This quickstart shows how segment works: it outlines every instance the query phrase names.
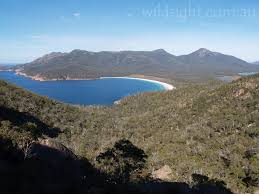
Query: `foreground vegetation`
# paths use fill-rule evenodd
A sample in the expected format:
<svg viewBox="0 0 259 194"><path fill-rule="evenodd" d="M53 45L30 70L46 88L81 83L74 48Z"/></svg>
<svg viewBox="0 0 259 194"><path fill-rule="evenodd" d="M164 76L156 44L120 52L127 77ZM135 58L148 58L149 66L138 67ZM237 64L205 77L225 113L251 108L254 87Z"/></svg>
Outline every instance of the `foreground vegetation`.
<svg viewBox="0 0 259 194"><path fill-rule="evenodd" d="M78 156L86 158L103 173L119 177L123 183L137 179L146 178L155 170L167 165L172 169L169 181L193 184L193 175L206 176L213 180L221 180L225 182L228 189L235 193L252 193L259 185L259 98L259 76L246 77L229 84L210 83L195 85L188 84L174 91L157 93L147 93L129 97L121 101L119 105L111 107L85 107L65 105L34 94L0 81L0 136L5 139L10 139L13 145L25 153L33 142L50 137L54 138L74 151ZM130 160L121 160L125 155L121 155L116 150L116 143L123 139L127 139L144 152L138 151L144 158L138 163L141 170L133 179L129 177L128 169L133 169L131 174L137 170ZM120 155L120 159L113 158Z"/></svg>

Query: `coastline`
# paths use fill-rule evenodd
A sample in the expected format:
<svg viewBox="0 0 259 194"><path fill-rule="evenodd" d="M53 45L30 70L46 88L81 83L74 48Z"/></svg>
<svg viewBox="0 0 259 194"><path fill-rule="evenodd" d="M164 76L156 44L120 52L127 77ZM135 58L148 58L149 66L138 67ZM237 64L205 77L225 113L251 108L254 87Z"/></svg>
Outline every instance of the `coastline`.
<svg viewBox="0 0 259 194"><path fill-rule="evenodd" d="M36 81L47 81L45 79L38 75L34 76L28 76L27 74L20 72L22 71L15 70L17 71L14 71L16 75L22 76L28 78L29 78Z"/></svg>
<svg viewBox="0 0 259 194"><path fill-rule="evenodd" d="M102 77L99 79L104 79L108 78L109 80L109 78L114 79L126 79L139 80L149 82L158 84L164 87L164 89L168 91L176 89L177 88L172 85L164 82L163 82L155 80L148 79L142 78L130 77L124 76L126 77Z"/></svg>
<svg viewBox="0 0 259 194"><path fill-rule="evenodd" d="M11 72L13 70L8 70L10 69L6 70L0 69L0 72Z"/></svg>
<svg viewBox="0 0 259 194"><path fill-rule="evenodd" d="M32 79L32 80L44 82L45 81L78 81L89 80L106 79L110 79L108 78L115 79L128 79L144 81L153 83L161 85L166 91L168 91L176 89L177 88L168 83L161 81L156 81L158 80L144 78L136 77L125 76L121 77L103 77L92 79L74 78L67 77L66 79L47 79L38 74L34 76L30 76L25 73L24 73L20 70L16 70L14 71L16 75L23 76Z"/></svg>
<svg viewBox="0 0 259 194"><path fill-rule="evenodd" d="M29 78L35 81L45 82L52 81L78 81L91 80L95 80L100 78L87 79L81 78L74 78L66 77L66 79L48 79L43 77L39 74L38 74L34 76L30 76L25 73L24 73L19 70L16 70L14 71L16 75L23 76L27 78Z"/></svg>

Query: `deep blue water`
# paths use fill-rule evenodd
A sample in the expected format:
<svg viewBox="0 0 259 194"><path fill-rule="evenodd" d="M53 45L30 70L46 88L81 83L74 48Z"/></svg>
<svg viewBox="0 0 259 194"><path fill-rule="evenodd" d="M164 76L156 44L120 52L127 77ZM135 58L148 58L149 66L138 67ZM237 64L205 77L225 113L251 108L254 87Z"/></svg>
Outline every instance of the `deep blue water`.
<svg viewBox="0 0 259 194"><path fill-rule="evenodd" d="M143 92L154 91L161 91L165 89L162 85L145 81L139 80L126 79L122 78L121 79L115 78L108 78L96 80L57 81L49 81L45 82L35 81L25 77L16 75L14 72L0 72L0 79L15 84L20 87L24 88L33 92L37 94L45 96L65 103L85 105L112 105L116 101L121 99L127 96Z"/></svg>

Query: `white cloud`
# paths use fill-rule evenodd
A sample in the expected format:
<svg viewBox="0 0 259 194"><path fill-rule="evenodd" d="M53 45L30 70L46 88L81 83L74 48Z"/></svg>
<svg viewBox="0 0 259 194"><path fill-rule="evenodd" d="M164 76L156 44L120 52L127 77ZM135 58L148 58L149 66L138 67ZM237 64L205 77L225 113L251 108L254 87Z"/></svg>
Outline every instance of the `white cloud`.
<svg viewBox="0 0 259 194"><path fill-rule="evenodd" d="M80 18L81 15L80 12L76 12L72 14L74 15L73 16L76 18Z"/></svg>
<svg viewBox="0 0 259 194"><path fill-rule="evenodd" d="M47 38L49 36L45 35L32 35L30 38L34 40L43 40Z"/></svg>
<svg viewBox="0 0 259 194"><path fill-rule="evenodd" d="M60 20L63 22L67 23L71 23L78 19L80 19L81 15L81 13L79 12L76 12L72 13L72 15L64 16L60 16Z"/></svg>

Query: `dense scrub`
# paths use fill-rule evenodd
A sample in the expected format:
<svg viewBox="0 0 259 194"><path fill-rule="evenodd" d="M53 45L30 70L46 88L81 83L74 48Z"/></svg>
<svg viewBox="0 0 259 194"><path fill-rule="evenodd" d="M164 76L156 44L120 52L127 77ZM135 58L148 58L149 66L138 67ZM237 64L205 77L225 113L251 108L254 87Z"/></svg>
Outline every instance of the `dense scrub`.
<svg viewBox="0 0 259 194"><path fill-rule="evenodd" d="M79 155L88 158L92 164L98 166L97 156L111 148L114 143L123 138L127 139L143 150L148 157L145 165L144 174L151 173L153 169L158 169L165 165L169 165L173 172L170 176L171 181L178 182L189 182L193 174L201 174L210 178L224 181L234 193L252 192L259 184L259 140L259 76L253 76L228 84L221 85L210 83L184 86L174 91L157 93L148 93L130 97L122 100L120 105L112 107L84 107L65 105L36 95L0 81L0 106L19 113L26 113L28 118L26 123L14 123L11 118L1 117L0 134L11 139L21 147L25 145L24 140L33 141L40 137L55 137ZM110 168L106 168L111 172L116 172Z"/></svg>
<svg viewBox="0 0 259 194"><path fill-rule="evenodd" d="M55 141L48 139L44 141L33 142L28 148L27 152L23 151L9 139L0 137L0 178L1 184L0 191L4 194L32 194L36 193L41 194L67 194L71 193L78 194L88 193L101 194L107 194L111 193L116 194L150 194L169 194L173 193L182 194L205 194L209 192L211 194L233 194L230 190L225 187L225 183L221 181L210 179L205 176L197 174L193 174L192 179L192 184L167 182L151 179L146 175L139 178L135 178L133 182L128 173L135 169L139 170L133 174L139 174L145 164L145 159L143 161L144 151L136 147L129 140L121 140L117 142L114 147L99 155L96 159L107 164L110 168L119 169L119 174L108 174L95 168L84 158L74 155L71 151L61 144ZM110 155L114 156L113 158L119 161L118 166L114 165L109 165ZM118 151L122 153L117 155Z"/></svg>

